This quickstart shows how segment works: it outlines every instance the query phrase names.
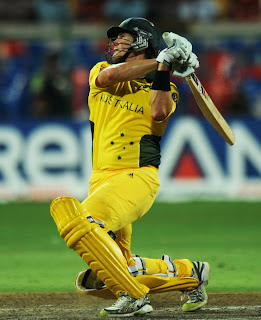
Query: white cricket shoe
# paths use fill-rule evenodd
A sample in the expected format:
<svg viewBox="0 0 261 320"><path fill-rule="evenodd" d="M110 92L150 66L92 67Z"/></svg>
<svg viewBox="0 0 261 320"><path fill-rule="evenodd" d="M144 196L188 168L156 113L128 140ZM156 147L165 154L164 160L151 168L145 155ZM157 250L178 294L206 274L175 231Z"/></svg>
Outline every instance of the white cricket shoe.
<svg viewBox="0 0 261 320"><path fill-rule="evenodd" d="M210 267L208 263L206 262L200 262L196 261L198 262L192 262L194 266L193 269L193 275L191 275L199 280L199 285L196 289L189 291L183 291L183 295L187 296L187 301L182 307L182 311L186 312L193 311L199 309L206 304L208 300L208 297L205 286L206 287L208 283Z"/></svg>
<svg viewBox="0 0 261 320"><path fill-rule="evenodd" d="M122 293L116 302L110 307L102 309L100 313L100 316L111 317L129 317L137 315L143 315L152 311L153 311L153 309L147 296L147 295L139 299L136 299L132 297L128 294L126 293Z"/></svg>

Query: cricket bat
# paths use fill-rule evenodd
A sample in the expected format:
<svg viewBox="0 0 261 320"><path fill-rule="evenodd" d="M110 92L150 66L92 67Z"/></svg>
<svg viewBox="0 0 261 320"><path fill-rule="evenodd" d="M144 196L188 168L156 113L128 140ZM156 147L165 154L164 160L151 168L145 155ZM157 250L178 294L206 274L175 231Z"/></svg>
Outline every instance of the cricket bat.
<svg viewBox="0 0 261 320"><path fill-rule="evenodd" d="M195 73L193 73L185 78L196 101L199 108L206 119L225 141L232 146L235 142L235 137L233 132L231 128L221 114L202 85ZM165 32L163 35L164 40L168 46L172 46L174 42L173 43L174 38L172 33Z"/></svg>

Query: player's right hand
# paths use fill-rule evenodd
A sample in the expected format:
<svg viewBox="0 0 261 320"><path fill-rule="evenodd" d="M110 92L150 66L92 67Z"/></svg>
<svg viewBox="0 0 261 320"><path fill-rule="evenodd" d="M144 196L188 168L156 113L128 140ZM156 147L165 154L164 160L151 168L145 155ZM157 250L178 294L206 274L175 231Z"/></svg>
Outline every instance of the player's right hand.
<svg viewBox="0 0 261 320"><path fill-rule="evenodd" d="M158 54L158 55L156 59L156 60L158 63L162 63L167 66L170 67L172 59L173 58L172 55L170 55L167 48L163 50Z"/></svg>

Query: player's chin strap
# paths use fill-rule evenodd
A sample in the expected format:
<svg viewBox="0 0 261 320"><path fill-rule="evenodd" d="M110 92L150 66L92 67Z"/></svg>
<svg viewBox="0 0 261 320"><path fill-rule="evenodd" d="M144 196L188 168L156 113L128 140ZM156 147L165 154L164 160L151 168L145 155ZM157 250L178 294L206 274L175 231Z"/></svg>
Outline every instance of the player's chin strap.
<svg viewBox="0 0 261 320"><path fill-rule="evenodd" d="M112 57L112 54L111 43L114 41L110 40L109 40L105 53L105 57L107 62L110 64L116 64L120 63L125 62L126 58L127 59L131 52L132 52L135 50L131 47L129 48L123 56L119 58L114 61ZM123 52L123 51L124 50L120 51Z"/></svg>
<svg viewBox="0 0 261 320"><path fill-rule="evenodd" d="M116 64L120 63L125 62L128 57L130 54L130 53L134 51L133 48L130 48L125 54L125 55L115 60L117 61L113 62Z"/></svg>

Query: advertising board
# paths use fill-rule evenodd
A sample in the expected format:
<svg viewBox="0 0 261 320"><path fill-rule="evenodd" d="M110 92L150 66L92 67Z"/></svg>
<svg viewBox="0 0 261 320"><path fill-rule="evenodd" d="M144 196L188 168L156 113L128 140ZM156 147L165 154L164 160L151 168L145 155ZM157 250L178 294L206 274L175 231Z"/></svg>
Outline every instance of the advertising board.
<svg viewBox="0 0 261 320"><path fill-rule="evenodd" d="M169 125L166 132L161 141L162 160L159 172L161 184L157 199L168 201L173 201L182 199L213 198L261 198L261 120L231 118L229 122L235 134L236 142L234 146L229 146L214 130L205 120L191 117L177 117ZM1 200L10 199L26 199L45 200L64 195L69 195L82 199L86 198L88 191L88 182L92 168L91 152L92 148L91 135L89 122L35 122L0 124L0 196Z"/></svg>

